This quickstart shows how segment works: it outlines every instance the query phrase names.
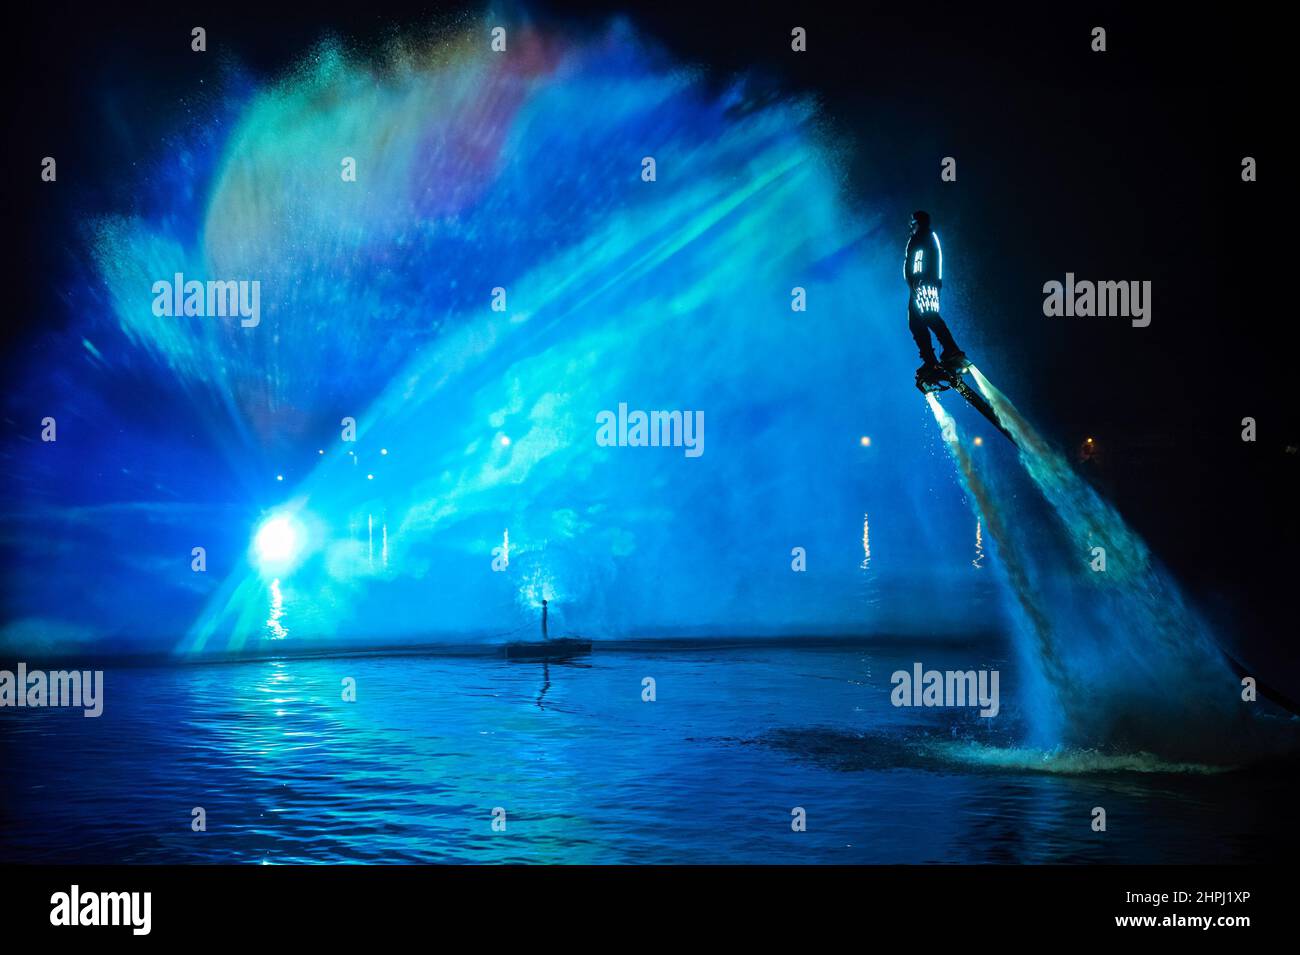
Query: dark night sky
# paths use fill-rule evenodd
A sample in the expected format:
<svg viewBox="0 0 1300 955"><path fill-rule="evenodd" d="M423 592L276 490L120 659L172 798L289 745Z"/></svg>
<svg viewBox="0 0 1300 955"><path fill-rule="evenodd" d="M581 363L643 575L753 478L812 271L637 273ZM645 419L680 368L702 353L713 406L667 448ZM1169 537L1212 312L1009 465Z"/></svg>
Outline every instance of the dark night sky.
<svg viewBox="0 0 1300 955"><path fill-rule="evenodd" d="M960 233L965 256L946 262L945 276L987 324L953 329L977 362L1015 371L1000 377L1046 433L1068 446L1093 433L1109 453L1096 479L1220 624L1230 614L1257 653L1287 658L1299 536L1293 501L1298 469L1296 398L1282 373L1291 316L1252 303L1261 257L1284 277L1290 248L1274 240L1284 178L1277 128L1285 117L1275 76L1283 33L1250 14L1232 20L1112 11L1091 3L1079 14L1040 5L1023 14L972 3L959 13L934 4L855 4L852 12L806 12L803 4L732 4L625 8L643 30L721 81L736 70L758 70L780 89L812 93L822 105L830 130L857 145L845 190L896 220L900 254L908 211L928 207L940 232ZM10 37L6 279L13 303L3 319L6 362L26 335L62 321L47 294L74 239L34 173L41 155L58 155L61 188L130 192L129 162L180 120L220 72L219 55L197 65L187 46L190 26L206 25L211 49L228 44L255 70L274 73L328 31L364 42L441 18L430 4L392 14L390 5L312 3L297 11L265 3L186 8L144 3L132 14L53 3L19 12ZM1068 271L1092 279L1150 279L1154 284L1154 320L1145 330L1114 319L1047 319L1041 314L1042 283ZM537 6L583 30L607 5L552 2ZM1238 174L1243 154L1259 159L1262 181L1243 185ZM790 54L788 33L794 24L808 28L809 52ZM939 182L939 159L950 154L958 159L958 183ZM1099 56L1088 49L1094 25L1108 27L1109 51ZM1240 441L1240 419L1250 414L1259 420L1259 443ZM149 115L126 115L114 105L156 102ZM907 335L901 289L898 334Z"/></svg>

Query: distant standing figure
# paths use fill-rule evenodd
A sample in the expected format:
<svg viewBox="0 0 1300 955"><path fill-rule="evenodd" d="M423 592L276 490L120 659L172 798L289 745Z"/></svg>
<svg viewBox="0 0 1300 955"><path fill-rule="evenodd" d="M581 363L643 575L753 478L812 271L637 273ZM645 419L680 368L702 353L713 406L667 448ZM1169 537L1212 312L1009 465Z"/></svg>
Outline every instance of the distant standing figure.
<svg viewBox="0 0 1300 955"><path fill-rule="evenodd" d="M548 603L546 599L543 599L542 604L542 632L544 640L548 640Z"/></svg>

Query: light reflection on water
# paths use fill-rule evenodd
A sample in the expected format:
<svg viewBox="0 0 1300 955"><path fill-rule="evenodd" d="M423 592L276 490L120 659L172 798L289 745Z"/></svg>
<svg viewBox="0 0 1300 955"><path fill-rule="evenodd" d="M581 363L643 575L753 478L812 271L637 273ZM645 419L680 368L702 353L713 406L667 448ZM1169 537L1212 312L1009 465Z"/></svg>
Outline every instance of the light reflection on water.
<svg viewBox="0 0 1300 955"><path fill-rule="evenodd" d="M1249 861L1286 851L1287 839L1262 833L1295 833L1285 792L1267 776L1156 771L1099 773L1044 753L1041 772L1034 755L1014 748L1014 682L1004 668L1003 717L991 724L966 712L896 709L888 704L889 673L914 659L916 647L862 648L756 648L662 652L599 651L580 664L512 664L498 658L362 657L108 671L103 718L52 710L0 714L7 752L0 829L0 858L5 861L200 862L872 862ZM981 648L923 651L927 667L1006 665ZM1091 833L1089 812L1095 804L1108 807L1113 832ZM807 808L809 829L796 835L788 825L793 805ZM191 809L207 810L208 832L190 832ZM491 831L491 809L507 808L507 832ZM641 702L641 679L656 678L657 701ZM356 703L342 702L342 680L356 679Z"/></svg>
<svg viewBox="0 0 1300 955"><path fill-rule="evenodd" d="M288 635L288 631L280 622L284 615L284 601L279 579L273 579L269 587L270 601L269 616L266 624L269 638L278 640L283 639Z"/></svg>

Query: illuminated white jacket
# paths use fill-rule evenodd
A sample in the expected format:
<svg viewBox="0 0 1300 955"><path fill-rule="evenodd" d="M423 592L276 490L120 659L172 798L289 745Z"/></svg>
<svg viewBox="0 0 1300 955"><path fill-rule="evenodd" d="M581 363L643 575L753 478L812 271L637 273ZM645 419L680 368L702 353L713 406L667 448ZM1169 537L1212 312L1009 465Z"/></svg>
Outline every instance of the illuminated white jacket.
<svg viewBox="0 0 1300 955"><path fill-rule="evenodd" d="M916 311L923 314L940 312L939 291L942 285L942 252L937 233L930 231L923 236L919 234L910 237L905 250L904 277L912 291L913 304Z"/></svg>

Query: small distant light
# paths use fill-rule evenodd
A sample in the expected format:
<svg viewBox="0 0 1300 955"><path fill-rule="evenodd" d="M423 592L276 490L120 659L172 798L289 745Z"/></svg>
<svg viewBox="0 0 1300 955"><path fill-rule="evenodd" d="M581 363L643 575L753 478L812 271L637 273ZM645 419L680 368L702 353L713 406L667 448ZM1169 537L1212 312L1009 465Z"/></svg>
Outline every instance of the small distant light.
<svg viewBox="0 0 1300 955"><path fill-rule="evenodd" d="M871 447L871 438L865 435L860 438L860 442L861 446L866 447Z"/></svg>
<svg viewBox="0 0 1300 955"><path fill-rule="evenodd" d="M1094 439L1092 437L1088 437L1087 439L1086 437L1086 443L1090 444L1094 443Z"/></svg>
<svg viewBox="0 0 1300 955"><path fill-rule="evenodd" d="M373 473L367 475L367 480L372 480L375 478L374 477Z"/></svg>
<svg viewBox="0 0 1300 955"><path fill-rule="evenodd" d="M975 446L982 446L983 440L981 436L976 436L973 442Z"/></svg>
<svg viewBox="0 0 1300 955"><path fill-rule="evenodd" d="M509 437L503 434L500 439L500 443L502 447L507 447L510 445L511 441Z"/></svg>
<svg viewBox="0 0 1300 955"><path fill-rule="evenodd" d="M380 450L381 455L386 455L390 452L385 448L381 448L381 452Z"/></svg>
<svg viewBox="0 0 1300 955"><path fill-rule="evenodd" d="M277 481L283 481L283 475L277 475L276 478Z"/></svg>
<svg viewBox="0 0 1300 955"><path fill-rule="evenodd" d="M323 455L325 453L323 449L319 449L318 452L319 455Z"/></svg>

